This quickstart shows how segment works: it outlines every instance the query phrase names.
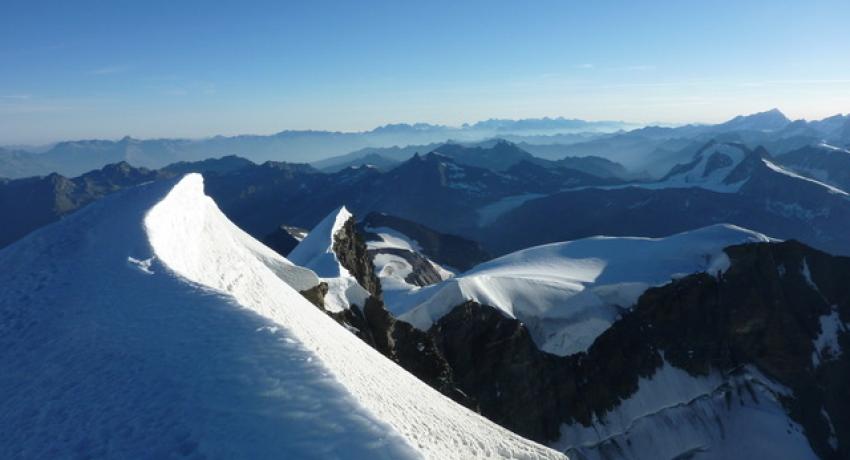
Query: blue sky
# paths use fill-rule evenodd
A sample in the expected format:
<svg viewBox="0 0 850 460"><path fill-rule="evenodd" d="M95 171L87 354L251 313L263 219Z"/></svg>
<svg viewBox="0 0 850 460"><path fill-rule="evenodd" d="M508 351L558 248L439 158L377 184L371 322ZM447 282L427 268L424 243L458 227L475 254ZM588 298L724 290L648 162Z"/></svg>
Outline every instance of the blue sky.
<svg viewBox="0 0 850 460"><path fill-rule="evenodd" d="M710 122L777 107L793 118L817 118L850 111L850 1L548 1L502 2L312 1L308 2L82 1L12 1L0 3L0 144L52 142L59 139L175 136L196 137L218 134L269 133L287 129L361 130L392 122L428 122L454 125L479 119L554 116L646 122Z"/></svg>

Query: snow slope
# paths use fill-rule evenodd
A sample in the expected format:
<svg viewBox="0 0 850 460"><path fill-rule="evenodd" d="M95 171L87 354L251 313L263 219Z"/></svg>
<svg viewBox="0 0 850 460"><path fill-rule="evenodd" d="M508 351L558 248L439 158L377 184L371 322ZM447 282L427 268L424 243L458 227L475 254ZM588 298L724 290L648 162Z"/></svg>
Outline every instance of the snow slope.
<svg viewBox="0 0 850 460"><path fill-rule="evenodd" d="M333 249L335 235L340 232L347 221L353 218L352 214L343 206L328 215L308 233L290 253L287 257L296 264L311 269L317 273L321 280L328 284L328 292L325 297L325 307L328 311L337 312L347 309L353 304L363 307L370 294L357 281L339 261Z"/></svg>
<svg viewBox="0 0 850 460"><path fill-rule="evenodd" d="M311 277L259 245L225 219L211 199L205 196L200 175L188 175L180 180L153 183L114 194L0 251L0 265L13 268L0 272L0 413L0 458L172 458L562 458L557 453L516 436L448 400L360 341L299 295L290 283L297 285Z"/></svg>
<svg viewBox="0 0 850 460"><path fill-rule="evenodd" d="M426 330L441 317L466 300L471 300L500 309L506 314L526 323L537 345L543 350L560 355L567 355L584 350L619 317L621 310L631 307L647 288L669 282L672 278L703 271L713 273L727 268L729 261L722 249L730 245L748 242L769 241L768 236L730 225L715 225L663 238L596 237L535 247L519 251L482 264L455 278L422 289L384 293L387 306L395 315L421 329Z"/></svg>

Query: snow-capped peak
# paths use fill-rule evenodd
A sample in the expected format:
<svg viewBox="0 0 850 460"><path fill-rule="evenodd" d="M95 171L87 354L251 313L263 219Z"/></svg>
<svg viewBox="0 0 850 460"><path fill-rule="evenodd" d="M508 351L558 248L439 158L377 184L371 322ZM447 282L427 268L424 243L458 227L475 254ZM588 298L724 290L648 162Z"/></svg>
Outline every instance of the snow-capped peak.
<svg viewBox="0 0 850 460"><path fill-rule="evenodd" d="M698 187L721 192L733 192L739 190L749 177L744 174L733 174L746 158L754 153L741 144L711 142L697 152L692 162L673 168L670 172L658 185L665 187Z"/></svg>
<svg viewBox="0 0 850 460"><path fill-rule="evenodd" d="M293 263L311 269L320 277L329 278L344 276L349 276L348 271L342 266L333 250L334 237L353 216L344 205L332 212L311 230L307 235L291 252L288 257Z"/></svg>
<svg viewBox="0 0 850 460"><path fill-rule="evenodd" d="M354 217L344 205L332 212L311 230L307 235L290 253L287 257L294 263L308 268L316 272L323 282L327 283L328 291L324 299L324 306L328 311L337 312L347 309L353 304L363 307L370 294L342 264L334 249L336 239L341 237L345 224Z"/></svg>

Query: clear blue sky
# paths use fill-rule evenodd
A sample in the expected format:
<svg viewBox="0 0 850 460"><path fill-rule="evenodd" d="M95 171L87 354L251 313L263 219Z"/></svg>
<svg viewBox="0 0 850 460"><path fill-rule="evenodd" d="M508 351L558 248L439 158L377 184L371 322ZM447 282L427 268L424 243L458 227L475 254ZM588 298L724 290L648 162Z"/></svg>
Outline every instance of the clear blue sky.
<svg viewBox="0 0 850 460"><path fill-rule="evenodd" d="M300 128L360 130L391 122L426 122L454 124L493 117L508 118L555 116L652 122L720 121L733 115L778 107L792 118L817 118L850 110L850 1L513 1L378 1L231 2L159 1L9 1L0 3L0 144L49 142L57 139L173 136L196 137L215 134L264 133Z"/></svg>

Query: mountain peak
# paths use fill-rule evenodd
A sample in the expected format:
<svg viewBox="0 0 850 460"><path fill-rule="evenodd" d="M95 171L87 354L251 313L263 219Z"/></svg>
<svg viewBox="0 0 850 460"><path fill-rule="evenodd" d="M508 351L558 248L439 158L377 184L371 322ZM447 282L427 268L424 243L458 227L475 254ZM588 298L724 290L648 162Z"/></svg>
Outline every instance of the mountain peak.
<svg viewBox="0 0 850 460"><path fill-rule="evenodd" d="M773 131L781 129L785 127L792 122L788 117L777 108L774 108L769 110L748 115L740 115L718 126L724 129L763 131Z"/></svg>

